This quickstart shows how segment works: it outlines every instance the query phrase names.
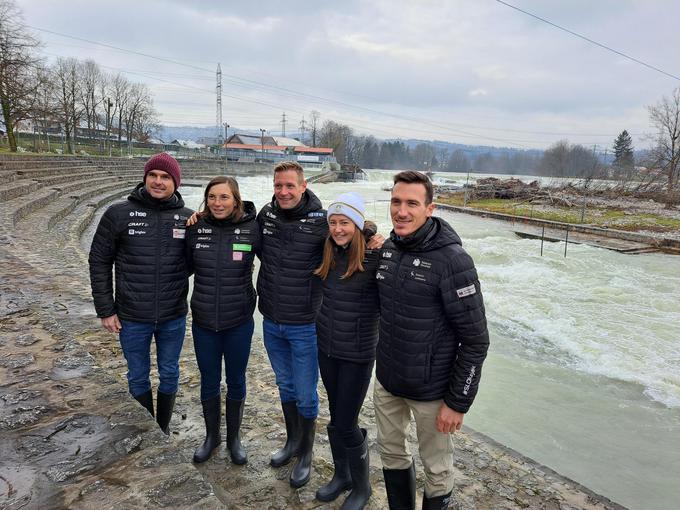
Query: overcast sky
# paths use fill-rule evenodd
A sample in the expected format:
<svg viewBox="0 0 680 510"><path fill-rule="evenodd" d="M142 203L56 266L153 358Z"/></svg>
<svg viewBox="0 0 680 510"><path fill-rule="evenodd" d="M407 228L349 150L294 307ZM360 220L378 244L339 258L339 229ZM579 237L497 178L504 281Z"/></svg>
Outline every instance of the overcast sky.
<svg viewBox="0 0 680 510"><path fill-rule="evenodd" d="M631 61L492 0L421 0L242 2L149 0L105 2L94 0L16 0L26 22L45 45L43 51L47 57L68 56L93 59L105 69L148 84L164 125L215 126L215 68L221 62L223 93L223 120L234 126L280 133L282 112L286 112L288 134L315 109L322 117L351 125L357 134L371 134L379 138L399 137L524 148L545 148L559 139L610 148L614 137L625 128L632 134L636 147L646 146L645 134L651 133L646 107L669 95L680 81ZM675 0L507 0L511 4L674 75L680 76L679 2ZM116 50L65 36L80 38L179 62L174 63Z"/></svg>

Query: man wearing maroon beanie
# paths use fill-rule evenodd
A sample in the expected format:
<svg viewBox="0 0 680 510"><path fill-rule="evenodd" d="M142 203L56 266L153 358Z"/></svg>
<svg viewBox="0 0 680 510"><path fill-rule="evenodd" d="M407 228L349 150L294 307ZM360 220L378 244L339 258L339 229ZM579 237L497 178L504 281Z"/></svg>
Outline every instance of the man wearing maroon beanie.
<svg viewBox="0 0 680 510"><path fill-rule="evenodd" d="M150 342L155 338L159 378L155 416L161 429L168 435L179 379L179 359L185 335L189 268L185 257L185 224L192 211L184 206L184 202L177 189L181 182L181 170L177 161L166 153L159 153L150 158L145 165L143 181L133 190L126 201L113 204L103 214L92 242L89 258L91 285L95 308L104 328L118 335L128 366L127 378L130 394L154 416L154 408L150 377ZM115 287L111 274L115 266Z"/></svg>

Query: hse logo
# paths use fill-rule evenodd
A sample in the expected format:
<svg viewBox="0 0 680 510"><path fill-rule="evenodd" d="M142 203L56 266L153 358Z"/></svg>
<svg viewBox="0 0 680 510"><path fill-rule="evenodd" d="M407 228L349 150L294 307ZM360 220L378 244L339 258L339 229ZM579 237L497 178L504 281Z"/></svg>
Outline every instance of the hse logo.
<svg viewBox="0 0 680 510"><path fill-rule="evenodd" d="M463 395L468 395L469 390L474 377L476 372L476 370L475 366L471 366L470 372L467 378L466 377L465 385L463 389Z"/></svg>
<svg viewBox="0 0 680 510"><path fill-rule="evenodd" d="M197 231L198 234L210 234L212 233L212 229L210 228L201 228L197 229Z"/></svg>
<svg viewBox="0 0 680 510"><path fill-rule="evenodd" d="M142 211L132 211L129 213L130 217L146 217L147 215L147 213Z"/></svg>
<svg viewBox="0 0 680 510"><path fill-rule="evenodd" d="M270 218L272 219L276 219L277 217L277 216L269 211L266 211L265 215Z"/></svg>
<svg viewBox="0 0 680 510"><path fill-rule="evenodd" d="M384 280L385 278L385 277L382 273L378 272L376 272L376 279L379 280Z"/></svg>
<svg viewBox="0 0 680 510"><path fill-rule="evenodd" d="M382 253L383 258L388 258L388 259L392 257L392 252L390 251L386 251Z"/></svg>

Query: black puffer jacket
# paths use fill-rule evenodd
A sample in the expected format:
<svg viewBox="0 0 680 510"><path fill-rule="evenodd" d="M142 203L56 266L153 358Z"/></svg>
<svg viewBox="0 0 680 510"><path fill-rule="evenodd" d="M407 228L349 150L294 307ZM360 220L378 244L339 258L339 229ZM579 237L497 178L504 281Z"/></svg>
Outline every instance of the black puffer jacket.
<svg viewBox="0 0 680 510"><path fill-rule="evenodd" d="M260 238L255 207L252 202L244 202L245 214L237 221L202 218L187 230L187 247L190 263L194 273L194 285L191 301L193 322L204 328L219 331L239 325L252 317L255 308L256 296L252 280L254 256L260 250Z"/></svg>
<svg viewBox="0 0 680 510"><path fill-rule="evenodd" d="M285 324L308 324L314 322L321 300L321 286L318 278L313 275L313 271L320 265L324 241L328 231L326 212L322 207L320 200L308 189L295 209L287 210L279 208L275 199L263 207L257 217L262 237L262 246L261 265L258 276L257 287L259 298L259 309L263 316L272 321Z"/></svg>
<svg viewBox="0 0 680 510"><path fill-rule="evenodd" d="M347 249L335 246L335 267L330 270L327 278L322 280L323 294L322 304L316 320L318 349L323 353L334 358L360 363L366 363L374 360L378 333L379 307L377 282L375 278L379 254L379 250L367 250L363 263L364 271L355 273L347 279L339 278L346 272L348 261Z"/></svg>
<svg viewBox="0 0 680 510"><path fill-rule="evenodd" d="M104 318L116 314L122 319L138 322L162 322L180 317L187 314L188 270L185 251L185 224L192 211L184 206L184 201L178 192L168 199L163 201L152 198L141 183L133 191L125 202L114 204L103 214L93 239L89 256L90 278L97 317ZM115 300L112 281L112 269L115 263Z"/></svg>
<svg viewBox="0 0 680 510"><path fill-rule="evenodd" d="M450 408L460 412L467 412L475 397L489 343L482 293L473 261L462 247L460 239L448 223L439 218L432 218L411 237L400 240L393 235L383 247L376 277L379 287L381 309L380 334L377 351L376 376L385 389L394 395L416 400L429 401L442 398Z"/></svg>

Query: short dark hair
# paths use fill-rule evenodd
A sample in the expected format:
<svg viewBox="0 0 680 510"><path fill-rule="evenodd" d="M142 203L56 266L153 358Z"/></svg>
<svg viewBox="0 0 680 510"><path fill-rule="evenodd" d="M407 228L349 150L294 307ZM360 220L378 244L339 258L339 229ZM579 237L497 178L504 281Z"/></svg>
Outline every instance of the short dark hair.
<svg viewBox="0 0 680 510"><path fill-rule="evenodd" d="M292 161L284 161L277 164L274 168L274 175L279 172L282 172L291 170L296 172L298 177L298 181L300 182L304 181L304 170L302 166L298 162Z"/></svg>
<svg viewBox="0 0 680 510"><path fill-rule="evenodd" d="M428 176L423 173L409 170L400 172L394 175L393 180L395 185L400 182L421 184L425 187L426 195L426 201L425 205L428 205L433 202L434 192L432 183Z"/></svg>

